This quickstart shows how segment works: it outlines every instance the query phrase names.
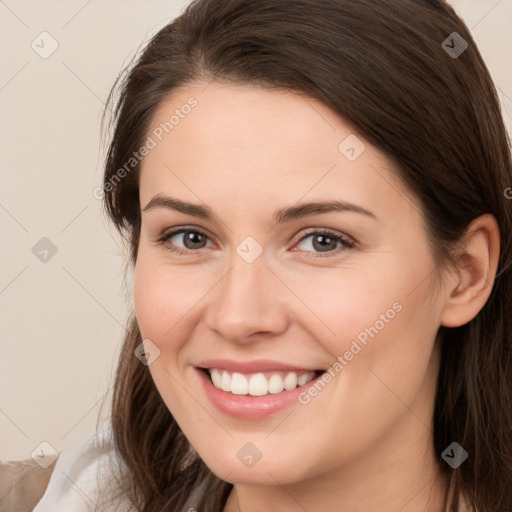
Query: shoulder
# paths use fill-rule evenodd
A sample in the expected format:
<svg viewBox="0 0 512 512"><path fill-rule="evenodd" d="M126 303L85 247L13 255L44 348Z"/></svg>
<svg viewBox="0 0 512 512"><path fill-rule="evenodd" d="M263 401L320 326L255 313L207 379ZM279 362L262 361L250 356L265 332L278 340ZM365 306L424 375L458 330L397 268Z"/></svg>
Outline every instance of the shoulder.
<svg viewBox="0 0 512 512"><path fill-rule="evenodd" d="M31 511L44 493L50 479L53 470L55 466L55 462L44 468L40 467L33 459L24 459L26 460L6 461L0 461L0 511L20 512Z"/></svg>
<svg viewBox="0 0 512 512"><path fill-rule="evenodd" d="M131 508L128 503L111 499L116 489L116 478L119 467L119 462L114 449L110 430L104 430L85 439L81 439L60 453L43 496L34 508L32 512L85 512L97 510L98 506L105 512L129 512ZM99 506L104 504L108 506Z"/></svg>

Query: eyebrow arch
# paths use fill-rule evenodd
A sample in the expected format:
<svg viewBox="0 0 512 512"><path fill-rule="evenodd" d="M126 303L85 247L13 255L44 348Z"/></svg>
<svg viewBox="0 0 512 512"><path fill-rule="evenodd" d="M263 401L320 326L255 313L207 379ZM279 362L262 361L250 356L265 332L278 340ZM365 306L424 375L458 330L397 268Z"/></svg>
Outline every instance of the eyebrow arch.
<svg viewBox="0 0 512 512"><path fill-rule="evenodd" d="M358 213L372 218L378 220L375 214L371 211L363 207L343 201L333 200L331 201L324 201L305 203L276 210L273 215L274 224L279 224L316 214L347 211ZM209 207L195 204L179 200L171 197L158 194L152 198L149 202L143 209L144 212L148 211L161 207L174 210L210 221L214 223L216 217L213 212Z"/></svg>

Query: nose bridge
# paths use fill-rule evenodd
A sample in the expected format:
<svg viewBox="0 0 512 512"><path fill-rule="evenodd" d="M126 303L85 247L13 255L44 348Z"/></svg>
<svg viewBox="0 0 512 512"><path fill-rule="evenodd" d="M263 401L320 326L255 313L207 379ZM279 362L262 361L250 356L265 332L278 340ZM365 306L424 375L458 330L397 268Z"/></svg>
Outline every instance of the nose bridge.
<svg viewBox="0 0 512 512"><path fill-rule="evenodd" d="M257 333L271 333L275 334L286 328L286 313L275 292L278 284L274 275L266 266L267 262L262 253L252 261L244 256L243 252L234 251L231 258L229 271L221 281L209 306L210 310L210 327L222 334L226 338L238 341L242 341L252 334Z"/></svg>

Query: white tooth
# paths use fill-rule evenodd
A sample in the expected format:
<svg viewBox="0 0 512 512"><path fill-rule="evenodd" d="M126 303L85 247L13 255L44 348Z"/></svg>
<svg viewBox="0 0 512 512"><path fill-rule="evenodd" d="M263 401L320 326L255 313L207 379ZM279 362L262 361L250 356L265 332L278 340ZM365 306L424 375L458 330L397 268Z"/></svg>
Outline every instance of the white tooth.
<svg viewBox="0 0 512 512"><path fill-rule="evenodd" d="M221 383L222 379L219 370L215 369L211 369L213 370L210 370L210 376L211 374L212 381L215 387L220 388L221 388Z"/></svg>
<svg viewBox="0 0 512 512"><path fill-rule="evenodd" d="M298 379L298 385L301 386L309 382L315 378L316 373L314 372L308 372L308 373L302 376Z"/></svg>
<svg viewBox="0 0 512 512"><path fill-rule="evenodd" d="M295 372L291 372L285 377L284 382L284 388L287 390L291 390L296 388L297 386L297 376Z"/></svg>
<svg viewBox="0 0 512 512"><path fill-rule="evenodd" d="M309 379L310 373L305 373L307 374L302 374L298 379L298 386L302 386L307 383Z"/></svg>
<svg viewBox="0 0 512 512"><path fill-rule="evenodd" d="M283 380L280 375L276 374L275 374L270 377L270 378L268 382L268 389L269 393L273 394L278 393L283 391L284 387Z"/></svg>
<svg viewBox="0 0 512 512"><path fill-rule="evenodd" d="M249 384L249 388L248 390L250 395L255 396L263 396L268 394L268 385L267 380L263 374L259 373L251 377Z"/></svg>
<svg viewBox="0 0 512 512"><path fill-rule="evenodd" d="M224 391L229 392L231 388L231 378L228 372L224 371L222 375L221 382L221 389Z"/></svg>
<svg viewBox="0 0 512 512"><path fill-rule="evenodd" d="M246 377L240 373L233 373L231 380L231 393L239 395L248 395L248 382Z"/></svg>

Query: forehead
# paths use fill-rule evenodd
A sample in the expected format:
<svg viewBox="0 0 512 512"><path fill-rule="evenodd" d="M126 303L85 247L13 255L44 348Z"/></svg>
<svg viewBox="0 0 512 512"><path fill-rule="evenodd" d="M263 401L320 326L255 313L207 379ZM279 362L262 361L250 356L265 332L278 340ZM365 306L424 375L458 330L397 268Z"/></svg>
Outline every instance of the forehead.
<svg viewBox="0 0 512 512"><path fill-rule="evenodd" d="M201 150L208 150L208 154L212 156L229 151L231 157L238 153L244 166L249 163L242 161L253 152L264 153L270 157L280 155L290 149L295 152L301 147L302 157L314 156L317 161L320 152L324 155L324 160L330 160L337 152L336 138L352 132L349 128L341 125L341 121L332 111L316 100L287 91L278 91L248 86L215 83L192 87L179 91L166 99L159 107L153 120L152 129L156 129L174 116L174 124L164 138L173 138L177 150L184 149L181 143L184 138L197 141L200 145L196 148L199 157ZM186 106L190 102L190 98L194 98L197 105L189 110Z"/></svg>
<svg viewBox="0 0 512 512"><path fill-rule="evenodd" d="M140 185L141 204L146 204L155 194L166 193L196 202L226 200L245 208L262 209L265 205L297 202L303 198L309 200L332 198L355 202L392 214L399 212L402 201L411 202L384 155L366 141L344 120L321 102L297 93L213 82L197 84L175 92L159 105L147 134L154 140L154 147L142 161Z"/></svg>

